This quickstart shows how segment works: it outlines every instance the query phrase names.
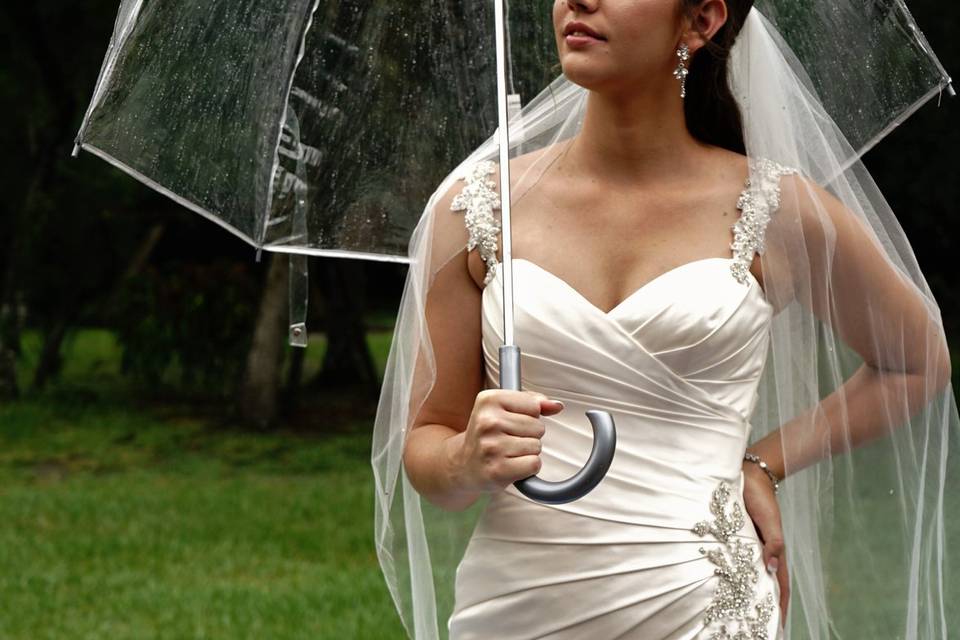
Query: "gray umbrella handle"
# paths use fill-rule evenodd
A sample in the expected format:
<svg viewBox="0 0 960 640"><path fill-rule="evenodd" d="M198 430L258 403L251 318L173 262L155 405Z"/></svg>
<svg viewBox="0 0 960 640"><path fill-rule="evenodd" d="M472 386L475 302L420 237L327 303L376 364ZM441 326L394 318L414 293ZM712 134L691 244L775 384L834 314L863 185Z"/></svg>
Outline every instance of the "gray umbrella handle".
<svg viewBox="0 0 960 640"><path fill-rule="evenodd" d="M561 504L574 501L589 493L605 476L613 459L616 447L616 432L613 419L609 412L591 409L585 412L593 428L593 447L588 459L581 470L566 480L555 482L546 481L536 476L532 476L513 482L518 490L531 499L548 504ZM500 371L499 378L501 389L520 390L520 348L516 345L500 345L499 352Z"/></svg>

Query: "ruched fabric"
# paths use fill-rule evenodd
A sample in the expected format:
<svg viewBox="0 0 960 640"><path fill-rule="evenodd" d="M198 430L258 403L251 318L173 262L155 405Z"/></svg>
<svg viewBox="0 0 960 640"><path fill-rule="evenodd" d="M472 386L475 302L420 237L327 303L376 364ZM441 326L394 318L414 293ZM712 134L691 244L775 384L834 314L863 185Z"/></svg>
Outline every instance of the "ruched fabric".
<svg viewBox="0 0 960 640"><path fill-rule="evenodd" d="M731 275L732 257L694 260L655 277L606 314L560 278L531 261L513 257L516 343L521 347L522 389L541 392L566 404L562 413L540 417L545 424L540 478L559 481L579 471L592 447L592 431L584 411L599 408L614 415L618 438L616 453L605 479L591 492L573 503L548 506L526 498L512 485L491 496L457 570L454 611L448 622L451 640L508 639L641 639L780 638L779 590L775 577L765 572L758 535L742 503L742 466L751 426L749 422L767 352L773 310L752 273L744 285ZM498 349L503 342L501 268L483 291L482 332L487 387L499 387Z"/></svg>

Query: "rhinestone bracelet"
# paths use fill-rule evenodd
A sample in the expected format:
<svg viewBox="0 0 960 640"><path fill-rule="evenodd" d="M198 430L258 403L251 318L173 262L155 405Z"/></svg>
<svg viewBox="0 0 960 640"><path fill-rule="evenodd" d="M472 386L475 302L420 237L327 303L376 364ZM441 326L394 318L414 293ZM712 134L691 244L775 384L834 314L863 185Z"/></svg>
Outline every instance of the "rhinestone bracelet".
<svg viewBox="0 0 960 640"><path fill-rule="evenodd" d="M767 464L757 455L749 452L745 452L744 459L758 464L763 471L767 474L773 484L775 495L779 489L779 482L775 474L769 469Z"/></svg>

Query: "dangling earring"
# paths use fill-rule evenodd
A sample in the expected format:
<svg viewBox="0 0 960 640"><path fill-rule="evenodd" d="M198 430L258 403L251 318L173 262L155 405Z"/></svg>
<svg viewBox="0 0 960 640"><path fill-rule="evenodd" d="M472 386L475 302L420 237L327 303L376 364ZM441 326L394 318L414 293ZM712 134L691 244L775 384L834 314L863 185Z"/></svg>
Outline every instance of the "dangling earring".
<svg viewBox="0 0 960 640"><path fill-rule="evenodd" d="M685 88L685 84L686 78L689 72L684 63L689 59L689 49L686 43L682 43L676 52L676 54L680 60L677 67L673 72L673 76L677 79L681 81L681 98L685 98L686 93Z"/></svg>

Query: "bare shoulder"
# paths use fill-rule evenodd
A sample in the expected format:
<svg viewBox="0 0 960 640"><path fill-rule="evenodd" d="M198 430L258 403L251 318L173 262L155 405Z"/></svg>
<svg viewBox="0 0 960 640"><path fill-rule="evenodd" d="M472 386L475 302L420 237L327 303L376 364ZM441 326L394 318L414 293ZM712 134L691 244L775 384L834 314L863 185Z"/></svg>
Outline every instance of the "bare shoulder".
<svg viewBox="0 0 960 640"><path fill-rule="evenodd" d="M678 184L698 184L698 197L714 202L733 203L745 187L750 173L750 161L748 156L725 148L709 145L704 150L698 159L696 170L691 166L690 175L679 177Z"/></svg>
<svg viewBox="0 0 960 640"><path fill-rule="evenodd" d="M514 157L510 159L509 167L512 189L517 190L523 189L527 182L535 177L527 173L532 169L546 167L555 157L561 153L566 146L566 141L561 141ZM499 162L495 159L493 162L495 169L490 178L494 180L496 190L499 194L500 189Z"/></svg>
<svg viewBox="0 0 960 640"><path fill-rule="evenodd" d="M750 172L750 159L745 155L725 148L715 147L713 152L715 160L714 165L718 185L725 185L724 190L737 191L743 190Z"/></svg>
<svg viewBox="0 0 960 640"><path fill-rule="evenodd" d="M511 186L511 199L516 201L521 193L531 184L536 182L540 172L539 168L546 167L555 156L562 152L565 145L562 141L524 154L519 155L510 159L509 169ZM479 251L467 251L466 259L468 271L477 288L481 290L485 287L485 281L488 268ZM488 177L494 184L494 189L499 196L501 192L500 184L499 161L492 161L493 170ZM502 231L497 237L495 253L498 261L502 258ZM499 222L500 214L500 209L495 209L494 214ZM459 186L455 190L459 191L463 184L458 180Z"/></svg>
<svg viewBox="0 0 960 640"><path fill-rule="evenodd" d="M451 181L441 193L439 187L434 199L433 210L438 213L434 221L434 233L435 241L441 237L466 243L467 237L462 210L456 203L457 196L463 191L466 175L476 163L460 168L461 174ZM527 170L534 166L539 158L549 154L559 152L561 145L555 144L510 159L511 182L517 189L517 182L524 180ZM494 189L499 195L500 189L499 163L495 160L491 160L493 169L486 179L494 181ZM460 215L446 215L456 213L460 211Z"/></svg>

